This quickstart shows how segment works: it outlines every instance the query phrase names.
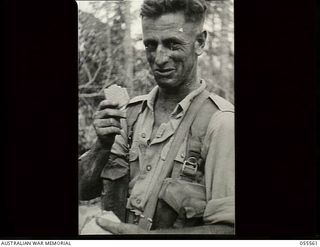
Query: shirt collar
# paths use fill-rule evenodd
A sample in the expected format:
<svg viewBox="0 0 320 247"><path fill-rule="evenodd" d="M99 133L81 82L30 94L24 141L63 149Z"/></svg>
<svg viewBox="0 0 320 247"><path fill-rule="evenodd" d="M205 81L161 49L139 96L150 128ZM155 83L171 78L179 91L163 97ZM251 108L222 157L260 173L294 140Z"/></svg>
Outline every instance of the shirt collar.
<svg viewBox="0 0 320 247"><path fill-rule="evenodd" d="M186 112L186 111L189 107L193 99L206 89L206 84L204 80L200 80L200 87L199 87L188 94L184 99L180 101L174 110L171 115L177 117ZM155 86L148 95L146 101L145 100L144 105L145 107L145 103L151 111L154 111L154 104L159 88L158 86Z"/></svg>
<svg viewBox="0 0 320 247"><path fill-rule="evenodd" d="M147 106L148 106L150 110L154 111L154 105L157 94L159 90L159 87L157 86L155 86L148 95L147 100Z"/></svg>

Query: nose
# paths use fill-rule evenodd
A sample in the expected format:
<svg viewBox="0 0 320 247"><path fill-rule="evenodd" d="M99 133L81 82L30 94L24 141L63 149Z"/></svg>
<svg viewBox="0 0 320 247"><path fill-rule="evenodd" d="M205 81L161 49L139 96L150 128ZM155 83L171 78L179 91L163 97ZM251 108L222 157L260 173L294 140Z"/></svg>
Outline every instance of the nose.
<svg viewBox="0 0 320 247"><path fill-rule="evenodd" d="M157 48L156 52L155 53L155 64L159 67L163 67L168 61L169 57L166 50L165 49L162 45L159 45Z"/></svg>

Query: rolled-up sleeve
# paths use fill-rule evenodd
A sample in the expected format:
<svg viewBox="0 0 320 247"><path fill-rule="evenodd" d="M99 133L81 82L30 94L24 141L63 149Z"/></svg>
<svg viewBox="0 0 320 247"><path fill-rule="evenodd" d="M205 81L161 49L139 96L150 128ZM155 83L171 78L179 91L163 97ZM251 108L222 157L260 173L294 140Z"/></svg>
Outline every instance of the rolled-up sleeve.
<svg viewBox="0 0 320 247"><path fill-rule="evenodd" d="M203 218L206 224L225 223L234 224L235 218L235 202L234 198L235 192L235 158L234 125L234 112L226 112L218 111L213 115L208 127L207 133L204 142L204 147L203 151L206 155L205 173L206 195L207 204L205 210Z"/></svg>
<svg viewBox="0 0 320 247"><path fill-rule="evenodd" d="M121 135L117 135L115 138L114 144L112 146L111 151L108 162L105 166L101 174L101 178L105 178L113 180L120 178L127 174L129 169L128 160L128 152L127 123L125 119L121 119Z"/></svg>

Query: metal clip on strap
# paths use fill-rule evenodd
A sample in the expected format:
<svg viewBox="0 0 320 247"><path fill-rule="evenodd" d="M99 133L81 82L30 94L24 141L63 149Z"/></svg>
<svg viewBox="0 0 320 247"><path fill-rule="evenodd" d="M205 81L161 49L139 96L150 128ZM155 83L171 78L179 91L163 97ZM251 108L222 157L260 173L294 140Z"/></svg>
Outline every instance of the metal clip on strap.
<svg viewBox="0 0 320 247"><path fill-rule="evenodd" d="M185 161L184 162L182 168L182 174L188 176L195 176L197 172L198 168L198 162L196 158L194 157L190 157Z"/></svg>

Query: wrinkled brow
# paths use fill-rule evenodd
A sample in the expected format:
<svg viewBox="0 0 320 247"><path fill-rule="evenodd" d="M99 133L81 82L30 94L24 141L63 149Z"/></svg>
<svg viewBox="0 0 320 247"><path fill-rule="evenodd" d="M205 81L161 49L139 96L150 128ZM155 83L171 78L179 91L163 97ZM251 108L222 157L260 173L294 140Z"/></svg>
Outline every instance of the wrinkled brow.
<svg viewBox="0 0 320 247"><path fill-rule="evenodd" d="M168 42L172 41L170 42L181 43L185 43L185 41L174 36L170 37L167 37L163 39L160 40L163 42ZM157 42L157 39L155 38L147 38L143 40L144 43Z"/></svg>

